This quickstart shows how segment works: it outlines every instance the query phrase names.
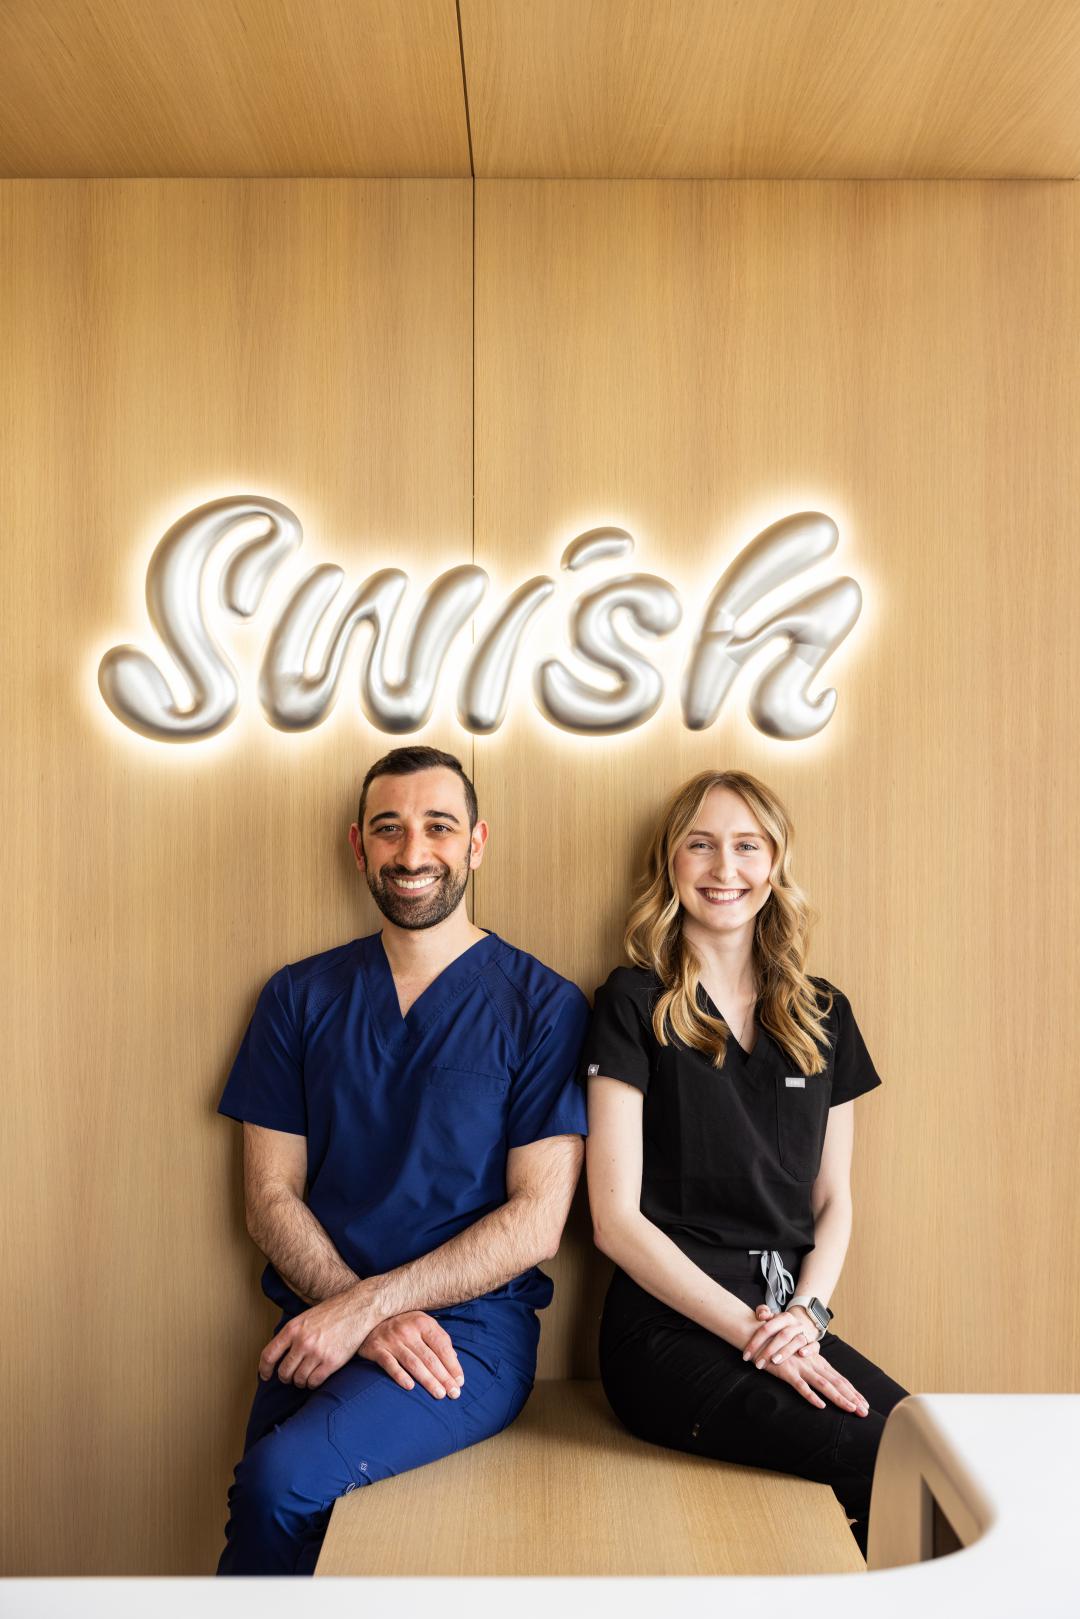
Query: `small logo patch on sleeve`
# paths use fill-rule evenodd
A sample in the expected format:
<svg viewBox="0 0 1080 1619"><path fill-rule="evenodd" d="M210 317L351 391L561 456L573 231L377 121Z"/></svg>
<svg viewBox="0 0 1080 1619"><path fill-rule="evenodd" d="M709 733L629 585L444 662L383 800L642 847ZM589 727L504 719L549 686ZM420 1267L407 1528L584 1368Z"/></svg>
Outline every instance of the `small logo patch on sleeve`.
<svg viewBox="0 0 1080 1619"><path fill-rule="evenodd" d="M785 1077L785 1085L789 1088L805 1088L805 1076L791 1076Z"/></svg>
<svg viewBox="0 0 1080 1619"><path fill-rule="evenodd" d="M590 1077L599 1076L599 1064L594 1063L588 1065L587 1074Z"/></svg>

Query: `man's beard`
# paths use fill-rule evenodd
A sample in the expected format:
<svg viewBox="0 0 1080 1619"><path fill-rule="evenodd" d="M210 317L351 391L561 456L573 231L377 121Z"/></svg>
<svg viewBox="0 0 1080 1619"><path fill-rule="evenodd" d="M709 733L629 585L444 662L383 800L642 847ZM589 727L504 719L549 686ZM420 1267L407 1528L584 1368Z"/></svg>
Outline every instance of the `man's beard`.
<svg viewBox="0 0 1080 1619"><path fill-rule="evenodd" d="M368 868L366 873L369 890L381 913L396 926L410 930L424 929L437 925L453 912L462 898L469 876L469 857L467 854L459 868L443 867L435 871L408 872L384 867L376 875ZM407 897L394 888L387 879L392 874L405 879L434 875L437 881L414 898Z"/></svg>

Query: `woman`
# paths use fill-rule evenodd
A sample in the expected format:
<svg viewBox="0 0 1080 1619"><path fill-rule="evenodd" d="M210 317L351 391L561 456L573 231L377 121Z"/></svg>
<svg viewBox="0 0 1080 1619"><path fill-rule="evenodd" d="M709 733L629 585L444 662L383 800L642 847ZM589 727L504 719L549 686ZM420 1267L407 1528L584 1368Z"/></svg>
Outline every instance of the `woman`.
<svg viewBox="0 0 1080 1619"><path fill-rule="evenodd" d="M675 794L651 843L643 892L630 912L624 945L633 965L616 969L599 991L582 1060L588 1083L587 1173L595 1241L616 1263L601 1322L600 1367L608 1402L630 1431L657 1444L799 1476L833 1486L865 1558L873 1468L885 1418L907 1391L829 1330L828 1301L839 1279L850 1236L853 1099L880 1084L845 995L824 980L805 974L809 911L790 870L791 823L777 796L750 775L731 771L701 773Z"/></svg>

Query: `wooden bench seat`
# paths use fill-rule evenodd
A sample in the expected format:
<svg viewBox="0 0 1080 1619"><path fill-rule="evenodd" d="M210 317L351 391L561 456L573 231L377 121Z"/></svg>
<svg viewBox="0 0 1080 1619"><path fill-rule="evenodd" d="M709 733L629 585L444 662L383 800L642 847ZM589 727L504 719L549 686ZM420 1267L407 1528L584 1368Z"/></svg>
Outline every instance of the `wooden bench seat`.
<svg viewBox="0 0 1080 1619"><path fill-rule="evenodd" d="M348 1494L336 1502L316 1575L419 1576L727 1575L844 1572L866 1569L831 1488L756 1469L738 1467L653 1446L631 1437L611 1413L598 1380L539 1380L521 1416L502 1434L447 1458Z"/></svg>

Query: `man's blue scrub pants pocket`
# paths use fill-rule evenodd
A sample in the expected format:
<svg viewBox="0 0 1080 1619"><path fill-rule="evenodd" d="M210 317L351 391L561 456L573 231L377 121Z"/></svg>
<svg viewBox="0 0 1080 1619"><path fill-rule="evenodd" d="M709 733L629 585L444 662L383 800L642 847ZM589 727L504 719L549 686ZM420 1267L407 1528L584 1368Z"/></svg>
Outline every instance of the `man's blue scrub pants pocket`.
<svg viewBox="0 0 1080 1619"><path fill-rule="evenodd" d="M244 1452L230 1488L226 1546L218 1565L218 1575L312 1574L336 1498L352 1490L441 1458L500 1432L520 1413L533 1383L500 1355L500 1345L485 1343L482 1332L468 1338L443 1316L466 1379L458 1399L436 1399L418 1385L405 1391L374 1363L355 1357L314 1390L297 1389L275 1377L258 1386L248 1426Z"/></svg>

